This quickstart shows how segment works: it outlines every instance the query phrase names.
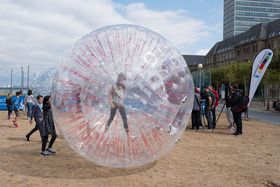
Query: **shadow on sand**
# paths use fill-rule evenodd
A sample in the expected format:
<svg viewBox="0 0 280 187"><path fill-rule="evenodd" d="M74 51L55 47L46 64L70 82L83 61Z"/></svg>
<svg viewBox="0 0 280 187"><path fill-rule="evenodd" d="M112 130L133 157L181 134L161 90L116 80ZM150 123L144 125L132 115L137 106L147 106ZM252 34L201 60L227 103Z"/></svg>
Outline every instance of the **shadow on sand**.
<svg viewBox="0 0 280 187"><path fill-rule="evenodd" d="M60 140L61 141L56 142L55 146L57 154L53 156L44 157L40 156L40 149L41 144L37 142L27 142L23 145L12 146L7 148L0 149L0 169L4 170L11 173L16 174L38 177L49 178L76 179L82 179L105 178L119 176L130 175L148 170L154 166L157 163L155 162L142 167L129 169L113 169L95 165L85 160L75 153L72 150L65 142ZM23 141L25 138L9 138L9 140L16 141Z"/></svg>

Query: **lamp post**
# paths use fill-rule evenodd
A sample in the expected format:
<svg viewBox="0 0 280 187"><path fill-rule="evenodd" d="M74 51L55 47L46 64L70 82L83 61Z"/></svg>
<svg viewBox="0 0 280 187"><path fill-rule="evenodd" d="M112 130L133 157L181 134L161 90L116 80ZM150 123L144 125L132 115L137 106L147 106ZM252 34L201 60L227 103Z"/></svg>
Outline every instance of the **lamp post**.
<svg viewBox="0 0 280 187"><path fill-rule="evenodd" d="M199 77L199 87L201 91L201 85L202 87L201 83L202 84L201 80L202 74L203 65L200 63L199 65L198 63Z"/></svg>

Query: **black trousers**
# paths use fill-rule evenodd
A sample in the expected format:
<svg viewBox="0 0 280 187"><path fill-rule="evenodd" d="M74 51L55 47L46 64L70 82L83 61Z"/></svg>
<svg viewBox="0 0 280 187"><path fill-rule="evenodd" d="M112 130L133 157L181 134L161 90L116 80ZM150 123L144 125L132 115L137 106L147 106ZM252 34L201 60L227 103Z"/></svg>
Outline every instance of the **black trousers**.
<svg viewBox="0 0 280 187"><path fill-rule="evenodd" d="M200 119L200 111L198 110L193 110L192 113L192 129L196 128L196 130L198 130L200 125L201 120Z"/></svg>
<svg viewBox="0 0 280 187"><path fill-rule="evenodd" d="M114 119L117 110L118 108L123 121L123 125L127 133L129 131L128 128L127 118L126 113L124 106L120 106L120 107L111 108L110 117L107 123L107 125L108 129L110 125Z"/></svg>
<svg viewBox="0 0 280 187"><path fill-rule="evenodd" d="M242 133L242 112L236 112L238 113L233 113L234 123L235 121L236 127L236 132L238 133Z"/></svg>
<svg viewBox="0 0 280 187"><path fill-rule="evenodd" d="M38 130L38 127L36 123L35 126L26 136L29 137L35 132Z"/></svg>
<svg viewBox="0 0 280 187"><path fill-rule="evenodd" d="M215 106L212 110L211 108L213 122L212 123L213 128L217 127L216 126L216 108Z"/></svg>
<svg viewBox="0 0 280 187"><path fill-rule="evenodd" d="M46 148L48 140L48 136L43 136L41 137L42 141L42 152L46 150ZM50 144L49 142L48 148L52 148L52 146L54 143L57 137L57 135L56 134L52 134L51 137Z"/></svg>
<svg viewBox="0 0 280 187"><path fill-rule="evenodd" d="M8 115L8 119L10 119L12 112L12 106L7 105Z"/></svg>

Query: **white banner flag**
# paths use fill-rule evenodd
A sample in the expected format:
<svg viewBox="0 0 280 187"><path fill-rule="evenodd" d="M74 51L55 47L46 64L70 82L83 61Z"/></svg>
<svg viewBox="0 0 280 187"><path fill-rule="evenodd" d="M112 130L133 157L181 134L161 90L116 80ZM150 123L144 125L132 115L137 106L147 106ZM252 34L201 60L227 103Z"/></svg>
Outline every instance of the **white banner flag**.
<svg viewBox="0 0 280 187"><path fill-rule="evenodd" d="M249 104L250 104L261 80L264 74L272 59L273 55L273 51L269 49L264 49L259 53L255 59L252 67L252 71L250 87L249 98L250 99Z"/></svg>

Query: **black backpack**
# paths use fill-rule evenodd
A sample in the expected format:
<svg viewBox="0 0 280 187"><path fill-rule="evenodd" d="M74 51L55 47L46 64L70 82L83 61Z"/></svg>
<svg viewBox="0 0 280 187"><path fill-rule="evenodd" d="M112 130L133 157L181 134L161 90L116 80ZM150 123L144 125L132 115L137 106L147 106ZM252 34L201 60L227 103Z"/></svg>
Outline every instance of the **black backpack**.
<svg viewBox="0 0 280 187"><path fill-rule="evenodd" d="M240 97L240 99L237 105L232 107L232 109L231 107L232 112L238 113L236 112L246 112L248 110L249 98L249 97L243 94L242 93L242 97Z"/></svg>

